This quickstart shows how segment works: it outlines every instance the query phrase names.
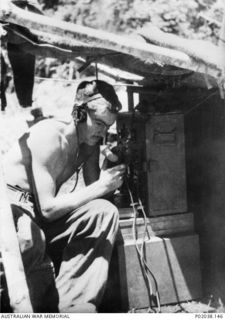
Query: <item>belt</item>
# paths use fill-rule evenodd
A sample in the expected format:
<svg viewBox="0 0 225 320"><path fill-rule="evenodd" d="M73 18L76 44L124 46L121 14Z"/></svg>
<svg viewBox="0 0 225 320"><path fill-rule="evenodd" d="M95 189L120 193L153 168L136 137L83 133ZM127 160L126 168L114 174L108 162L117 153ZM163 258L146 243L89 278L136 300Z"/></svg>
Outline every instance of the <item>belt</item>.
<svg viewBox="0 0 225 320"><path fill-rule="evenodd" d="M7 187L9 190L14 192L17 198L17 201L20 202L25 203L30 202L34 203L34 197L32 193L31 195L31 193L24 190L18 186L13 186L9 184L7 184Z"/></svg>

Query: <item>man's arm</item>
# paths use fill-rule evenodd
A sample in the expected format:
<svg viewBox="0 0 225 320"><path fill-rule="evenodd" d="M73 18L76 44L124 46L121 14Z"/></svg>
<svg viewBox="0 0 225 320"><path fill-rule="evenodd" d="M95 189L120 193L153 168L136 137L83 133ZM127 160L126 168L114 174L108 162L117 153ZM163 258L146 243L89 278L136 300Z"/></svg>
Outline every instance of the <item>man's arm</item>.
<svg viewBox="0 0 225 320"><path fill-rule="evenodd" d="M79 190L76 190L68 194L54 195L54 184L50 175L44 170L42 166L36 164L36 169L39 173L39 183L41 183L41 180L45 181L44 186L38 193L38 198L40 206L41 211L44 217L50 221L55 220L65 215L75 209L81 206L94 199L99 198L112 191L120 187L123 181L122 178L124 171L124 166L122 165L113 168L106 171L102 173L100 178L96 181L85 187ZM40 187L36 189L40 189Z"/></svg>
<svg viewBox="0 0 225 320"><path fill-rule="evenodd" d="M42 215L50 221L52 221L64 216L73 210L83 205L92 200L100 197L118 188L122 183L122 177L125 170L124 166L118 166L106 171L102 172L98 180L79 190L74 190L74 192L67 194L57 194L56 186L57 184L55 171L61 166L61 167L65 165L65 159L63 158L64 154L60 145L62 143L57 135L50 132L50 128L48 128L48 139L44 132L38 131L30 137L29 145L32 156L32 170L36 192L36 195ZM44 143L40 144L42 140Z"/></svg>

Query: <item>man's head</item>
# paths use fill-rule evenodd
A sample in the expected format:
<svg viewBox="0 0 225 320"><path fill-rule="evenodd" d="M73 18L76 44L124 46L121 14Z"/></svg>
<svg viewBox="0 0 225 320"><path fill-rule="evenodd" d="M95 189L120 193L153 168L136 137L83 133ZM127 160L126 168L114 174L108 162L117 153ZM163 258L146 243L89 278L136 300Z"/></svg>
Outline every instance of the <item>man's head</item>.
<svg viewBox="0 0 225 320"><path fill-rule="evenodd" d="M80 128L83 138L87 144L91 144L92 145L96 143L103 137L110 126L115 122L117 113L122 107L113 87L109 84L103 81L99 80L90 81L84 81L78 86L72 113L72 116L76 124L83 124Z"/></svg>

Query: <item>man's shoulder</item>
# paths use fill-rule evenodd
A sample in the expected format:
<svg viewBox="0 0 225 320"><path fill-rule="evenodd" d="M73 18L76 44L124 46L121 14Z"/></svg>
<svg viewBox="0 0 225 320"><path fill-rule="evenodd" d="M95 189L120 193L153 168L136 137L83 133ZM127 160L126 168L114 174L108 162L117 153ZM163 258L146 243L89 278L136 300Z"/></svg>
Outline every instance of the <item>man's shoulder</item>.
<svg viewBox="0 0 225 320"><path fill-rule="evenodd" d="M66 126L66 123L53 119L47 119L39 122L30 128L30 133L33 134L37 133L40 136L38 137L42 136L46 137L57 136L61 135Z"/></svg>
<svg viewBox="0 0 225 320"><path fill-rule="evenodd" d="M64 144L63 144L65 133L66 124L53 119L47 119L42 121L41 121L30 128L30 132L28 142L30 146L33 150L42 150L49 153L53 152L57 152L62 149Z"/></svg>
<svg viewBox="0 0 225 320"><path fill-rule="evenodd" d="M37 128L46 128L44 127L57 130L62 127L66 125L66 122L58 121L60 120L52 118L50 119L45 119L41 121L40 121L31 127L31 130Z"/></svg>

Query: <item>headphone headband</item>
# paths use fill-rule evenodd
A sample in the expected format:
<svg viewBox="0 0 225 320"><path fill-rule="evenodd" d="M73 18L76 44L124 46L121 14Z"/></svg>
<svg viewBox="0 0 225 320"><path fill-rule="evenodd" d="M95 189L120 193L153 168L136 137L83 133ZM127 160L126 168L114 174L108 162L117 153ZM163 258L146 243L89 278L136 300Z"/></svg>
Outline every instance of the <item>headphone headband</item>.
<svg viewBox="0 0 225 320"><path fill-rule="evenodd" d="M98 94L95 94L91 96L86 99L83 100L82 103L77 105L78 106L86 104L89 102L102 98L104 98L100 93L96 93Z"/></svg>
<svg viewBox="0 0 225 320"><path fill-rule="evenodd" d="M114 90L112 86L99 80L92 82L82 82L78 87L75 100L74 102L72 114L73 118L80 122L85 121L87 117L87 110L97 110L98 107L97 104L92 106L87 105L88 103L98 99L103 99L107 104L107 109L113 113L117 113L122 107ZM102 103L99 103L101 107L102 107Z"/></svg>

